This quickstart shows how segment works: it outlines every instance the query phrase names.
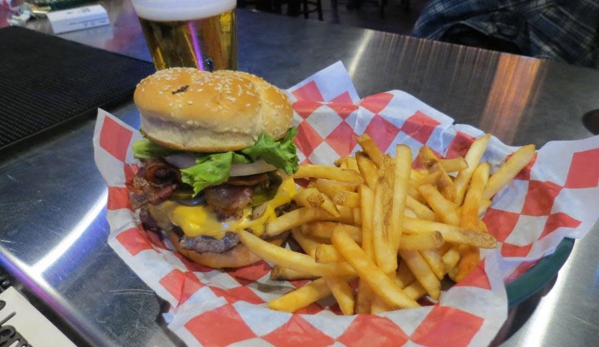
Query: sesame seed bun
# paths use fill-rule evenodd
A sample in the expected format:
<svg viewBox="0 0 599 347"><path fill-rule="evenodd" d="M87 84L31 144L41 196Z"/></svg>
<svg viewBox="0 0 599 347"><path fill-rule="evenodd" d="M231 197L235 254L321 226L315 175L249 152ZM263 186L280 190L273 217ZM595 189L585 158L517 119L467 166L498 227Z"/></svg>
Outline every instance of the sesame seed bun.
<svg viewBox="0 0 599 347"><path fill-rule="evenodd" d="M141 81L135 90L134 99L141 116L141 130L147 138L165 147L180 150L202 152L219 152L240 150L254 144L259 135L263 132L277 139L282 138L292 124L293 114L291 103L286 93L257 76L248 73L224 70L211 73L191 68L174 68L159 71Z"/></svg>

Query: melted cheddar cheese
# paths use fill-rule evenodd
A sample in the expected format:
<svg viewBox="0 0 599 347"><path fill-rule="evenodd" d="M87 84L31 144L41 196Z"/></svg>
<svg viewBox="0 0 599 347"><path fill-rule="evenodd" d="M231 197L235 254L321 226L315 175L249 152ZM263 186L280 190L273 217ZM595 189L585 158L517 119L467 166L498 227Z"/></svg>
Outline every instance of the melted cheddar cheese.
<svg viewBox="0 0 599 347"><path fill-rule="evenodd" d="M213 211L209 208L202 206L184 206L171 201L167 201L161 204L159 209L150 207L152 215L158 219L168 219L169 222L181 228L185 235L189 237L194 237L204 235L213 237L217 239L221 239L225 236L226 232L233 232L249 228L254 234L259 236L263 234L266 222L276 218L275 209L280 206L289 203L296 191L295 182L290 178L284 179L275 196L268 204L264 213L257 219L252 219L252 207L244 208L242 218L222 221L218 221Z"/></svg>

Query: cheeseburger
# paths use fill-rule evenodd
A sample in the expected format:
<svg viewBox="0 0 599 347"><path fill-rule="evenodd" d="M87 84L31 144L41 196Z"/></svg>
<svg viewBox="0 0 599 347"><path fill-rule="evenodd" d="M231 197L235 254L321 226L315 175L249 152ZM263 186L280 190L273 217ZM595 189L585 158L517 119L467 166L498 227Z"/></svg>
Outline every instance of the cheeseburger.
<svg viewBox="0 0 599 347"><path fill-rule="evenodd" d="M260 260L240 243L236 231L244 229L262 237L266 223L291 208L291 198L295 191L295 184L289 176L299 168L294 139L297 130L292 127L293 112L287 94L260 78L248 73L229 71L205 72L190 68L174 68L160 71L139 82L134 94L134 101L140 112L142 139L133 144L133 154L143 163L129 185L132 207L140 210L140 217L146 229L165 232L179 252L193 261L214 268L241 267ZM282 243L280 237L268 241Z"/></svg>

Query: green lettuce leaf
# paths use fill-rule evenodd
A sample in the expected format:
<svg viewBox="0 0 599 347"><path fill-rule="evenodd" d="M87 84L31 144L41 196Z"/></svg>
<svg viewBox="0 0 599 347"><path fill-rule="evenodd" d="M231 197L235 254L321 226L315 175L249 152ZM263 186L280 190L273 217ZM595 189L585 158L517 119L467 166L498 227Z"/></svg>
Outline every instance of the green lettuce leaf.
<svg viewBox="0 0 599 347"><path fill-rule="evenodd" d="M135 158L142 159L146 159L159 157L163 157L177 153L178 151L163 147L155 143L144 137L134 142L132 147Z"/></svg>
<svg viewBox="0 0 599 347"><path fill-rule="evenodd" d="M261 159L274 166L285 171L287 174L291 174L295 172L299 169L299 160L298 160L294 138L298 133L296 128L293 127L288 130L286 134L281 140L277 141L273 138L263 133L259 137L256 143L252 146L239 151L243 154L249 157L254 161Z"/></svg>
<svg viewBox="0 0 599 347"><path fill-rule="evenodd" d="M225 152L203 155L199 155L196 159L196 165L188 168L181 170L183 182L193 187L194 191L194 196L207 187L224 183L228 180L234 153L232 152Z"/></svg>

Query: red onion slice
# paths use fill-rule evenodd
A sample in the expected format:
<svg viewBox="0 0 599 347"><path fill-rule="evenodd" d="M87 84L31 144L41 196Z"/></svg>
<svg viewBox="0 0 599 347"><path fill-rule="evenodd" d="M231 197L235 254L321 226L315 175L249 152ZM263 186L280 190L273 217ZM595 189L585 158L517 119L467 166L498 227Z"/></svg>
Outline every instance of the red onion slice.
<svg viewBox="0 0 599 347"><path fill-rule="evenodd" d="M185 169L196 165L196 159L194 155L190 154L180 153L182 154L174 154L163 158L167 161L167 162L181 169Z"/></svg>

